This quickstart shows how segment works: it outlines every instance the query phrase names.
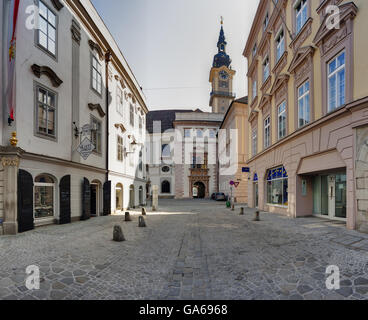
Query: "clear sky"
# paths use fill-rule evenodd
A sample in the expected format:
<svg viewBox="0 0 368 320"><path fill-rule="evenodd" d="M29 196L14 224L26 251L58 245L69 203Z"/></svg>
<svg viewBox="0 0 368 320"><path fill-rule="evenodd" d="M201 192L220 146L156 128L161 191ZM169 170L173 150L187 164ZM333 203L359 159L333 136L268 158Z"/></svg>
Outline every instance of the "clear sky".
<svg viewBox="0 0 368 320"><path fill-rule="evenodd" d="M232 68L237 71L234 82L234 90L238 98L242 97L247 94L246 83L246 73L247 63L242 54L258 4L260 0L107 0L91 0L120 47L139 83L143 88L150 110L167 109L194 109L199 108L205 111L210 111L209 104L209 97L211 89L209 81L209 73L212 66L214 56L217 52L217 44L220 28L220 17L224 16L224 28L226 39L228 43L227 52L233 61Z"/></svg>

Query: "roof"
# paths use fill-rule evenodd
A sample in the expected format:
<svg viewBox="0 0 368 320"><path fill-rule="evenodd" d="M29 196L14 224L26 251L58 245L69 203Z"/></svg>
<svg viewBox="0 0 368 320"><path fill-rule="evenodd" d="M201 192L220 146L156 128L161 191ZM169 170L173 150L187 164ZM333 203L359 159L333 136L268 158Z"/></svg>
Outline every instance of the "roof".
<svg viewBox="0 0 368 320"><path fill-rule="evenodd" d="M162 133L166 132L166 131L174 128L173 125L174 120L175 121L176 117L176 113L182 113L193 112L193 110L181 109L175 109L173 110L165 110L151 111L147 114L146 119L146 128L149 134L153 134L153 122L156 121L161 121L161 131ZM201 112L198 108L195 112Z"/></svg>
<svg viewBox="0 0 368 320"><path fill-rule="evenodd" d="M234 103L246 104L247 106L248 102L248 96L245 96L236 100L233 100L228 109L226 114L225 115L222 123L220 127L221 128L222 128L232 108Z"/></svg>

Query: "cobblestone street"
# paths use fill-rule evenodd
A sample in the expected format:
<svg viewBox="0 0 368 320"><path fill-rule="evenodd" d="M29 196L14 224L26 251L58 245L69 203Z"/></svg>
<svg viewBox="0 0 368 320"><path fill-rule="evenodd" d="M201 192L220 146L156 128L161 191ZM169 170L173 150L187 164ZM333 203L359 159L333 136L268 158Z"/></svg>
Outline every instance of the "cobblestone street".
<svg viewBox="0 0 368 320"><path fill-rule="evenodd" d="M13 237L0 237L0 299L233 299L368 299L368 235L346 230L340 223L311 218L306 218L294 220L277 215L262 213L260 222L253 222L253 211L247 209L245 216L239 216L239 207L233 212L226 208L224 202L164 200L160 202L160 213L149 213L146 218L147 228L138 228L138 210L133 215L133 222L124 222L122 216L103 217L63 226L48 226ZM25 287L26 267L30 265L39 265L41 274L41 290L30 291ZM337 291L326 290L326 268L330 265L339 266L341 274L341 289ZM113 225L120 223L127 241L118 244L112 241Z"/></svg>

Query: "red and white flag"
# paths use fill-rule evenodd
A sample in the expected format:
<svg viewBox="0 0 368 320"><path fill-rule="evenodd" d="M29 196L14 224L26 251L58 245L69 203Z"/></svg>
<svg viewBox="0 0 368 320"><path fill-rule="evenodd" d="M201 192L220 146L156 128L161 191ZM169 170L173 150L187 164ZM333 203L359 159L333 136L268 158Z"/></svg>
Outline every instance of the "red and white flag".
<svg viewBox="0 0 368 320"><path fill-rule="evenodd" d="M8 49L8 85L6 93L7 95L7 103L9 115L9 124L15 120L16 92L16 72L15 68L16 56L16 33L18 16L20 0L11 0L9 14L9 26L8 41L7 45Z"/></svg>

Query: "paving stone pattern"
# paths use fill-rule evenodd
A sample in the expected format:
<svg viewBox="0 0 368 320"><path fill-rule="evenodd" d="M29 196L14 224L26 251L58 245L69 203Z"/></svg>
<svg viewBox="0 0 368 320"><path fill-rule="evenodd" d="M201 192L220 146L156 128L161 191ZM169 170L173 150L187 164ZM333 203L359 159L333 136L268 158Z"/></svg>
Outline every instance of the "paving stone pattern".
<svg viewBox="0 0 368 320"><path fill-rule="evenodd" d="M244 217L239 215L239 206L232 212L223 202L162 200L160 204L160 211L156 213L146 212L147 228L138 228L138 217L141 212L132 212L132 222L125 222L125 216L101 217L68 225L43 227L14 237L0 237L0 299L51 299L55 300L70 299L80 300L97 299L166 299L170 300L185 299L263 300L267 299L288 300L343 300L368 299L368 235L348 230L340 223L314 218L291 219L275 214L261 213L261 222L253 222L254 211L246 208ZM341 274L341 288L336 291L326 290L326 268L330 265L339 266ZM25 285L26 269L30 264L40 267L41 289L29 291ZM112 242L113 228L117 223L121 225L126 242Z"/></svg>

